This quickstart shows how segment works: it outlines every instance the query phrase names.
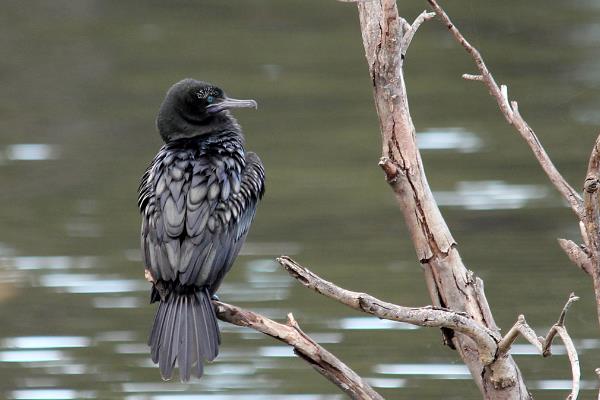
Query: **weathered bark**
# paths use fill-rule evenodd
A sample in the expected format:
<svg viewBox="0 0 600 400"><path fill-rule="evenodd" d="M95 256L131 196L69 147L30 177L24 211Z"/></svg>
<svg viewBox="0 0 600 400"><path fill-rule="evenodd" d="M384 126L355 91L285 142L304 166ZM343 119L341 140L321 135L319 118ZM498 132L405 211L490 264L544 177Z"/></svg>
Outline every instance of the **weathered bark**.
<svg viewBox="0 0 600 400"><path fill-rule="evenodd" d="M421 307L406 307L390 303L376 298L366 293L350 291L323 279L287 256L276 259L288 272L304 286L331 299L335 300L352 308L379 317L377 318L407 323L418 326L427 327L447 328L465 335L473 340L477 347L481 362L487 365L495 361L498 348L498 343L501 339L498 333L487 328L465 314L446 309L441 309L429 306Z"/></svg>
<svg viewBox="0 0 600 400"><path fill-rule="evenodd" d="M352 399L361 400L384 400L381 396L370 387L363 379L331 353L322 347L301 330L291 313L288 316L287 324L281 324L271 320L259 314L228 304L217 301L212 301L216 308L218 318L226 322L256 330L285 343L293 347L295 354L307 362L318 372L337 386Z"/></svg>
<svg viewBox="0 0 600 400"><path fill-rule="evenodd" d="M376 0L357 3L364 47L372 81L376 108L379 116L382 139L382 153L381 166L402 210L419 260L424 267L431 298L434 305L465 313L492 331L498 331L483 292L483 287L473 273L465 268L454 240L431 193L424 171L420 153L416 144L415 128L411 119L403 73L403 46L412 27L399 17L395 0ZM461 333L449 334L452 343L471 372L474 380L487 399L530 399L518 367L507 354L486 368L481 361L477 347L473 340Z"/></svg>
<svg viewBox="0 0 600 400"><path fill-rule="evenodd" d="M593 282L596 302L597 306L597 315L600 323L600 203L600 195L599 191L600 187L600 137L598 137L594 147L589 161L588 170L584 186L584 204L585 214L583 220L585 231L584 237L591 259L591 274Z"/></svg>

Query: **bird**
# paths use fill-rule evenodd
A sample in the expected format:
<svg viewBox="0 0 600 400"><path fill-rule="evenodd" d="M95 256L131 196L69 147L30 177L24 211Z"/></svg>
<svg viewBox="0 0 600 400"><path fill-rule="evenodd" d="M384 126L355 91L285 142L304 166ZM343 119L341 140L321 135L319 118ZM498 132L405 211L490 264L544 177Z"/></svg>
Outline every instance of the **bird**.
<svg viewBox="0 0 600 400"><path fill-rule="evenodd" d="M142 217L141 230L141 247L146 279L152 283L150 303L159 302L148 341L152 361L158 365L163 379L170 380L177 363L181 382L187 382L192 375L199 378L203 375L205 361L213 361L217 356L221 342L216 313L211 300L217 299L216 292L240 251L255 215L257 206L265 191L265 172L261 160L255 153L245 150L245 140L241 127L231 113L232 108L258 108L255 100L239 100L228 97L222 89L210 83L188 78L175 83L167 92L158 112L156 126L164 143L142 176L138 192L138 206Z"/></svg>

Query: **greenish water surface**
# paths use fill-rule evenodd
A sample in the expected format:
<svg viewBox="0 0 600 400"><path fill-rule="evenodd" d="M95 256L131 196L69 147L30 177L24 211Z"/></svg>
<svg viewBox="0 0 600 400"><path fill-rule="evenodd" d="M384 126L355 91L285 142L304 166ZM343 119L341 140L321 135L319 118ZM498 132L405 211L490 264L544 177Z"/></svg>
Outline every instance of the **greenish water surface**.
<svg viewBox="0 0 600 400"><path fill-rule="evenodd" d="M8 399L237 399L327 400L343 398L339 391L281 344L250 330L224 324L221 353L200 382L162 382L145 344L153 313L138 251L139 217L135 203L139 177L161 144L153 120L166 88L184 76L220 83L232 96L256 98L260 109L236 113L246 132L248 148L259 153L267 169L268 187L246 246L220 292L221 299L282 321L290 311L306 331L372 383L388 399L479 399L479 394L455 352L442 346L439 331L379 321L352 311L300 287L273 260L285 253L331 281L405 306L429 305L423 276L398 209L378 167L379 134L355 6L330 0L72 1L7 1L0 5L0 312L0 397ZM475 72L472 62L437 21L423 24L407 55L406 74L411 111L419 134L427 176L468 267L482 277L497 323L506 331L522 313L541 335L553 324L570 291L582 296L568 316L568 328L580 353L583 400L597 397L595 368L600 366L600 338L590 280L568 261L556 244L556 237L579 239L575 218L548 182L523 142L505 121L480 83L463 81L460 74ZM600 7L594 1L495 1L453 0L447 10L468 38L479 47L499 83L504 83L565 177L576 187L582 187L588 156L600 126ZM554 357L542 360L531 346L520 340L513 353L536 399L566 398L570 383L570 371L563 347L557 345ZM426 7L426 1L400 1L401 13L411 20Z"/></svg>

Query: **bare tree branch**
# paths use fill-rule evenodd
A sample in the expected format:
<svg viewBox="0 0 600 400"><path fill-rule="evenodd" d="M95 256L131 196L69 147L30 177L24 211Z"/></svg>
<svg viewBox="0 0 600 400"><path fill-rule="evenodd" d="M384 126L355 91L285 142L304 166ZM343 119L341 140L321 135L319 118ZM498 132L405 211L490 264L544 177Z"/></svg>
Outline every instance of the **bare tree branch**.
<svg viewBox="0 0 600 400"><path fill-rule="evenodd" d="M543 338L538 338L532 328L527 323L523 315L519 315L517 322L513 326L501 340L498 345L498 354L501 356L505 354L508 354L512 345L520 335L524 337L528 341L542 354L543 352Z"/></svg>
<svg viewBox="0 0 600 400"><path fill-rule="evenodd" d="M520 315L517 321L509 331L500 341L498 345L498 357L508 353L512 345L519 335L523 336L527 341L534 345L543 357L547 357L551 355L551 348L554 337L558 334L565 346L570 363L572 372L572 390L566 400L576 400L580 389L580 370L578 356L576 349L571 338L566 329L565 324L566 313L574 301L580 300L572 292L562 310L558 320L550 329L545 338L537 336L533 330L527 323L524 316Z"/></svg>
<svg viewBox="0 0 600 400"><path fill-rule="evenodd" d="M592 261L590 257L586 252L582 246L578 245L574 242L570 240L564 239L558 239L559 244L573 263L589 275L592 276Z"/></svg>
<svg viewBox="0 0 600 400"><path fill-rule="evenodd" d="M491 364L495 359L499 335L483 326L467 316L450 310L435 308L430 306L422 307L405 307L380 300L368 294L346 290L320 277L288 257L282 256L276 260L296 279L304 286L352 308L375 316L379 318L407 323L414 325L427 327L448 328L467 335L477 344L482 363Z"/></svg>
<svg viewBox="0 0 600 400"><path fill-rule="evenodd" d="M562 326L556 326L555 329L561 338L565 345L568 356L570 361L572 372L572 390L570 394L567 398L567 400L576 400L578 396L580 388L580 369L578 355L576 349L570 336L567 332L566 328Z"/></svg>
<svg viewBox="0 0 600 400"><path fill-rule="evenodd" d="M415 20L412 24L407 26L408 30L406 30L402 37L401 53L403 58L405 57L408 48L416 32L422 23L426 21L430 20L435 17L436 14L425 11L423 11Z"/></svg>
<svg viewBox="0 0 600 400"><path fill-rule="evenodd" d="M379 118L382 141L382 155L380 164L403 213L418 259L424 268L427 285L433 305L467 314L476 322L491 330L497 329L483 291L482 281L464 266L454 240L434 199L426 178L419 150L416 143L416 135L409 109L403 70L402 49L402 39L410 28L399 15L395 0L374 0L357 4L364 48L373 87L374 100ZM488 365L481 361L487 359L486 354L479 354L478 346L471 337L458 331L444 329L446 343L455 348L469 369L474 381L487 399L530 399L519 370L509 354Z"/></svg>
<svg viewBox="0 0 600 400"><path fill-rule="evenodd" d="M459 44L471 55L481 75L463 75L464 79L483 81L488 88L491 94L496 100L501 111L508 123L514 126L529 146L543 169L552 183L565 199L579 219L583 218L584 211L581 196L568 183L556 168L544 149L532 128L527 123L519 113L518 105L516 101L509 102L506 85L499 86L488 69L479 51L468 42L452 22L446 13L439 5L436 0L427 0L428 2Z"/></svg>
<svg viewBox="0 0 600 400"><path fill-rule="evenodd" d="M550 355L550 349L554 338L557 332L556 327L564 327L565 320L568 310L573 302L574 302L580 299L571 292L570 296L562 310L558 320L551 328L545 338L543 342L544 344L542 352L544 356Z"/></svg>
<svg viewBox="0 0 600 400"><path fill-rule="evenodd" d="M352 308L375 316L381 319L391 320L426 327L444 327L463 334L469 337L479 346L477 350L482 358L481 362L493 369L495 363L506 358L513 344L520 335L533 345L543 357L551 356L551 348L554 338L558 335L565 344L572 371L572 391L567 400L575 400L578 395L580 384L580 370L577 352L565 326L566 315L572 303L580 299L572 293L565 304L556 323L549 330L545 338L536 335L534 331L527 323L524 316L520 315L517 321L504 337L500 338L498 334L486 328L466 315L449 310L436 308L429 306L416 308L400 306L380 300L366 293L350 291L320 277L285 255L276 259L287 272L304 286L324 296L337 301Z"/></svg>
<svg viewBox="0 0 600 400"><path fill-rule="evenodd" d="M592 259L591 275L593 280L597 310L597 315L600 322L600 203L599 191L600 185L600 135L596 141L590 157L587 174L584 185L584 200L585 214L582 220L586 233L584 239Z"/></svg>
<svg viewBox="0 0 600 400"><path fill-rule="evenodd" d="M463 73L462 78L466 80L479 81L483 81L484 79L485 78L481 75L469 74L464 74Z"/></svg>
<svg viewBox="0 0 600 400"><path fill-rule="evenodd" d="M594 288L597 310L597 316L600 322L600 219L600 209L598 188L600 184L600 135L596 141L590 157L587 174L584 185L584 203L585 215L580 224L583 238L589 253L591 261L587 271L592 277Z"/></svg>
<svg viewBox="0 0 600 400"><path fill-rule="evenodd" d="M363 400L383 400L383 397L376 392L359 376L350 368L331 353L322 347L309 336L302 331L291 313L288 316L288 324L280 324L261 315L220 301L213 301L219 319L239 326L251 328L283 342L293 347L295 354L306 361L318 372L336 385L352 399Z"/></svg>

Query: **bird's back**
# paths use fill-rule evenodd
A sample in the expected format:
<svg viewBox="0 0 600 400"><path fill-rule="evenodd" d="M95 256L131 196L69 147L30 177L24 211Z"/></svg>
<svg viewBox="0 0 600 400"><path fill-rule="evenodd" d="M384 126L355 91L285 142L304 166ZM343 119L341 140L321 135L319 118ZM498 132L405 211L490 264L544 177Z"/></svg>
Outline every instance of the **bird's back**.
<svg viewBox="0 0 600 400"><path fill-rule="evenodd" d="M253 153L245 153L239 134L223 132L214 136L175 140L163 146L142 178L139 194L139 204L143 217L141 237L144 261L156 282L167 282L171 285L209 287L211 293L215 292L223 276L229 269L240 249L255 213L257 203L264 191L264 170L260 159Z"/></svg>

